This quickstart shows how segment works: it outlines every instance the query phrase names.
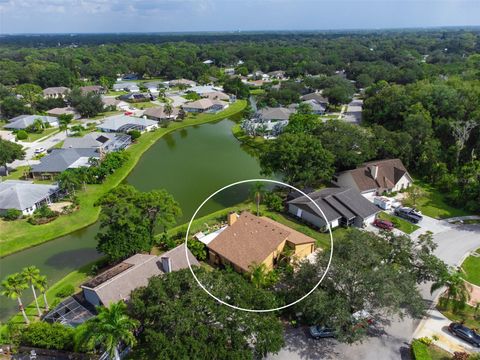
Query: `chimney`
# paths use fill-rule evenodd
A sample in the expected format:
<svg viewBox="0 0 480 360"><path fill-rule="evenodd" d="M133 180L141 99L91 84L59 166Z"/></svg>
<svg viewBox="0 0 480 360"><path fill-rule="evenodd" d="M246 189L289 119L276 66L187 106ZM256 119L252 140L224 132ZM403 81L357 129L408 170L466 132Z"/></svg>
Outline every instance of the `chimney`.
<svg viewBox="0 0 480 360"><path fill-rule="evenodd" d="M238 218L237 214L234 212L230 212L227 216L228 225L230 226L234 224Z"/></svg>
<svg viewBox="0 0 480 360"><path fill-rule="evenodd" d="M166 273L170 273L172 270L171 258L167 257L163 257L161 258L163 271Z"/></svg>
<svg viewBox="0 0 480 360"><path fill-rule="evenodd" d="M370 166L370 171L371 175L375 180L377 179L378 171L378 165L374 165Z"/></svg>

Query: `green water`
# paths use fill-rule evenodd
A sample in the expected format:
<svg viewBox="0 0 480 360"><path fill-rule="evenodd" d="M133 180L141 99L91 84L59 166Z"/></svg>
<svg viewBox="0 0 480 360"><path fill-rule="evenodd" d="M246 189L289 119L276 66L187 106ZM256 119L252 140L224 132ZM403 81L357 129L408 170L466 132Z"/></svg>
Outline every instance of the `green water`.
<svg viewBox="0 0 480 360"><path fill-rule="evenodd" d="M217 123L185 128L163 137L144 154L126 181L143 191L163 188L170 192L180 204L184 215L179 220L179 224L189 221L197 207L214 191L235 181L260 177L260 169L257 160L245 151L231 133L232 121L224 120ZM99 254L95 250L95 235L98 229L98 223L84 229L44 244L6 257L0 260L0 279L7 274L19 271L25 266L36 265L48 278L50 283L56 282L75 269L98 258ZM200 215L232 205L245 199L248 190L246 186L238 186L221 193L205 205ZM0 301L0 320L4 321L17 310L15 302L2 297ZM23 300L26 304L31 301L30 293L26 290Z"/></svg>

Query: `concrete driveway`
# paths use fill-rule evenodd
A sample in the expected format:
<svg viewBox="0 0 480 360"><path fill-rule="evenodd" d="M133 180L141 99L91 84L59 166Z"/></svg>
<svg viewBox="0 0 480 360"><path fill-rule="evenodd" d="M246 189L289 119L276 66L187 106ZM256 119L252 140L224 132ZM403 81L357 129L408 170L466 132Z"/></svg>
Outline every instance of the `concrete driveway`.
<svg viewBox="0 0 480 360"><path fill-rule="evenodd" d="M343 114L343 120L350 123L355 124L360 124L362 118L363 100L356 98L354 98L347 106L346 110Z"/></svg>

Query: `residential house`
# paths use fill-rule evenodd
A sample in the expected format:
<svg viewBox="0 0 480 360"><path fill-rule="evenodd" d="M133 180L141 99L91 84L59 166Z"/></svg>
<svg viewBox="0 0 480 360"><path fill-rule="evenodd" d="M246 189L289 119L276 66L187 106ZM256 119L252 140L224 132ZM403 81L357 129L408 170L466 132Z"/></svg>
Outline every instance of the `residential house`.
<svg viewBox="0 0 480 360"><path fill-rule="evenodd" d="M186 103L181 106L187 112L194 113L213 112L217 112L222 110L228 107L228 103L222 101L216 100L205 99L201 99L196 101Z"/></svg>
<svg viewBox="0 0 480 360"><path fill-rule="evenodd" d="M277 70L277 71L268 72L267 74L270 79L283 80L287 79L286 78L285 71L281 70Z"/></svg>
<svg viewBox="0 0 480 360"><path fill-rule="evenodd" d="M218 92L224 89L220 88L222 87L218 87L210 85L200 85L198 86L193 86L187 90L187 94L189 92L194 92L201 96L202 96L207 93Z"/></svg>
<svg viewBox="0 0 480 360"><path fill-rule="evenodd" d="M3 127L6 129L17 130L21 130L25 129L34 124L37 119L42 121L42 123L49 127L59 127L59 121L57 117L50 116L36 115L20 115L11 119L10 119L8 123Z"/></svg>
<svg viewBox="0 0 480 360"><path fill-rule="evenodd" d="M34 184L30 181L11 180L0 182L0 214L5 214L7 210L12 209L20 210L25 215L30 215L38 208L45 204L49 204L56 199L60 190L58 185L52 185Z"/></svg>
<svg viewBox="0 0 480 360"><path fill-rule="evenodd" d="M157 95L159 94L159 87L165 87L164 83L161 81L150 81L152 82L147 82L143 83L143 84L149 93Z"/></svg>
<svg viewBox="0 0 480 360"><path fill-rule="evenodd" d="M151 100L153 100L152 95L148 96L144 94L140 93L128 93L130 94L125 94L118 97L119 100L122 101L133 103L138 102L147 102Z"/></svg>
<svg viewBox="0 0 480 360"><path fill-rule="evenodd" d="M91 305L97 306L101 305L106 306L119 301L128 301L133 290L147 285L150 278L154 276L160 276L166 273L188 268L184 243L171 250L159 256L144 254L136 254L96 276L81 286L84 297ZM199 266L198 262L187 248L188 258L192 266Z"/></svg>
<svg viewBox="0 0 480 360"><path fill-rule="evenodd" d="M40 177L41 178L53 178L60 173L70 168L89 167L91 158L100 159L100 154L93 148L71 148L67 149L54 149L47 155L41 158L39 164L31 165L30 175L34 178Z"/></svg>
<svg viewBox="0 0 480 360"><path fill-rule="evenodd" d="M326 110L326 106L323 104L314 99L312 99L308 100L302 101L302 104L306 104L310 106L312 110L313 113L318 115L322 115L324 114Z"/></svg>
<svg viewBox="0 0 480 360"><path fill-rule="evenodd" d="M230 96L220 91L214 91L210 92L206 92L200 95L204 98L207 98L211 100L217 100L226 101L230 101Z"/></svg>
<svg viewBox="0 0 480 360"><path fill-rule="evenodd" d="M169 86L175 87L173 86L183 85L191 87L196 86L197 83L195 81L181 78L183 79L178 79L170 80L169 82Z"/></svg>
<svg viewBox="0 0 480 360"><path fill-rule="evenodd" d="M70 91L70 89L66 87L60 86L62 87L50 87L43 90L43 97L46 98L62 98L62 99L66 97Z"/></svg>
<svg viewBox="0 0 480 360"><path fill-rule="evenodd" d="M58 117L62 115L72 115L73 119L77 119L81 118L81 115L72 107L63 107L61 108L54 108L47 111L47 114L54 117Z"/></svg>
<svg viewBox="0 0 480 360"><path fill-rule="evenodd" d="M373 222L377 213L381 210L367 200L355 189L342 187L343 188L327 188L308 194L311 199L315 202L322 211L332 229L338 226L349 226L362 227ZM313 226L320 229L326 229L327 224L322 214L309 198L304 196L300 196L292 200L288 201L288 210L292 215Z"/></svg>
<svg viewBox="0 0 480 360"><path fill-rule="evenodd" d="M159 107L154 107L146 109L143 114L144 117L145 115L148 119L153 120L160 122L163 122L177 119L179 113L179 109L177 108L172 108L172 112L168 115L165 111L165 107L163 106L157 106Z"/></svg>
<svg viewBox="0 0 480 360"><path fill-rule="evenodd" d="M235 68L225 68L224 71L225 74L228 75L235 75Z"/></svg>
<svg viewBox="0 0 480 360"><path fill-rule="evenodd" d="M258 135L262 135L268 138L278 136L288 124L288 120L291 114L295 113L295 109L290 108L278 107L274 108L268 107L258 111L252 119L246 120L242 123L242 128L247 134L255 136Z"/></svg>
<svg viewBox="0 0 480 360"><path fill-rule="evenodd" d="M376 195L381 195L386 192L394 192L406 189L414 182L410 175L400 159L387 159L368 162L355 169L342 172L335 175L332 182L339 186L346 186L351 187L362 193L368 199L372 201Z"/></svg>
<svg viewBox="0 0 480 360"><path fill-rule="evenodd" d="M208 60L203 61L203 64L210 65L214 63L214 61L210 59L206 59Z"/></svg>
<svg viewBox="0 0 480 360"><path fill-rule="evenodd" d="M313 253L315 248L315 240L297 231L266 217L259 217L247 212L242 212L240 216L235 213L228 214L228 225L212 239L211 236L207 241L203 238L198 239L207 245L209 262L216 266L231 266L238 272L249 272L254 264L265 264L268 270L273 269L282 252L287 248L293 250L293 254L297 259L301 259Z"/></svg>
<svg viewBox="0 0 480 360"><path fill-rule="evenodd" d="M122 91L133 92L139 92L140 90L139 86L135 83L131 82L124 82L122 83L118 83L114 84L112 88L113 90L118 92Z"/></svg>
<svg viewBox="0 0 480 360"><path fill-rule="evenodd" d="M90 85L86 86L80 87L80 89L83 94L90 93L100 94L104 94L106 91L104 87L99 85Z"/></svg>
<svg viewBox="0 0 480 360"><path fill-rule="evenodd" d="M146 131L150 131L154 130L158 128L158 123L155 121L147 119L124 115L116 115L105 118L101 124L97 126L97 129L104 132L121 132L125 133L131 130L138 130L142 132Z"/></svg>
<svg viewBox="0 0 480 360"><path fill-rule="evenodd" d="M327 107L329 102L327 98L323 96L320 92L315 92L311 93L301 96L301 100L303 101L314 100L319 104L320 104L325 107Z"/></svg>
<svg viewBox="0 0 480 360"><path fill-rule="evenodd" d="M104 108L108 109L109 108L115 108L116 110L120 110L125 111L129 110L130 105L127 102L116 99L113 97L102 97L102 101L104 105Z"/></svg>
<svg viewBox="0 0 480 360"><path fill-rule="evenodd" d="M92 149L96 149L100 153L105 153L113 151L117 151L125 148L131 144L131 138L128 134L114 133L109 133L91 132L82 137L67 137L64 142L62 146L63 149L85 149L89 148Z"/></svg>

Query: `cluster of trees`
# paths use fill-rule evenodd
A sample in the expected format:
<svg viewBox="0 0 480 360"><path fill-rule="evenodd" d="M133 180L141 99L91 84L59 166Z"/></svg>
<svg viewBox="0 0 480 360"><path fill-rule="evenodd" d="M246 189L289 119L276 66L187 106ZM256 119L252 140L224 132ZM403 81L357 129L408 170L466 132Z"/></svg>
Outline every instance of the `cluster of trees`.
<svg viewBox="0 0 480 360"><path fill-rule="evenodd" d="M33 294L38 315L40 317L43 315L38 301L37 290L43 295L45 312L49 310L49 306L46 295L47 284L47 280L46 276L40 274L40 270L34 266L30 266L23 269L21 272L8 275L2 282L0 294L11 299L17 299L19 309L23 316L26 324L31 323L27 315L21 298L23 293L27 288L31 288Z"/></svg>
<svg viewBox="0 0 480 360"><path fill-rule="evenodd" d="M94 117L99 113L103 111L104 107L101 97L101 95L93 92L82 92L80 88L75 88L69 93L68 100L70 105L76 109L81 116L86 117Z"/></svg>
<svg viewBox="0 0 480 360"><path fill-rule="evenodd" d="M102 207L100 215L100 230L96 237L98 241L97 249L108 257L110 263L122 260L139 252L149 252L155 243L155 232L164 232L175 224L177 219L181 214L181 210L178 204L170 194L164 190L155 190L148 192L140 192L130 185L121 185L108 193L95 204Z"/></svg>
<svg viewBox="0 0 480 360"><path fill-rule="evenodd" d="M25 156L25 152L22 146L13 142L0 138L0 167L4 167L3 168L7 176L8 173L7 163L10 163L16 160L23 160Z"/></svg>

